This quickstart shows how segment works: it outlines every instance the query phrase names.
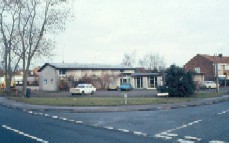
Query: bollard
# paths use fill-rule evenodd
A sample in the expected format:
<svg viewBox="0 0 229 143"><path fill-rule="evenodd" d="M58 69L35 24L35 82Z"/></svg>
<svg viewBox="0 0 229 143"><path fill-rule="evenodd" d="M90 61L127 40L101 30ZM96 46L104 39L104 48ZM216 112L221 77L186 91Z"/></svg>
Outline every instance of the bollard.
<svg viewBox="0 0 229 143"><path fill-rule="evenodd" d="M123 93L125 94L123 95L125 100L125 106L127 103L127 93Z"/></svg>

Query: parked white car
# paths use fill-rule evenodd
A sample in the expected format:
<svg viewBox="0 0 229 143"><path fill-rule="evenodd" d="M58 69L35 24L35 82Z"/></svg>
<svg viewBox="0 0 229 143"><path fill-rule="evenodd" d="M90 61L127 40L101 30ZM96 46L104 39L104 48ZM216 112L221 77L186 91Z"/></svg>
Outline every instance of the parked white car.
<svg viewBox="0 0 229 143"><path fill-rule="evenodd" d="M201 83L200 84L201 89L202 88L206 88L210 89L213 88L217 88L216 83L213 81L205 81Z"/></svg>
<svg viewBox="0 0 229 143"><path fill-rule="evenodd" d="M72 95L77 94L83 94L81 95L87 94L91 94L91 95L95 93L96 92L96 88L94 87L90 84L77 84L79 85L75 88L70 88L70 92Z"/></svg>

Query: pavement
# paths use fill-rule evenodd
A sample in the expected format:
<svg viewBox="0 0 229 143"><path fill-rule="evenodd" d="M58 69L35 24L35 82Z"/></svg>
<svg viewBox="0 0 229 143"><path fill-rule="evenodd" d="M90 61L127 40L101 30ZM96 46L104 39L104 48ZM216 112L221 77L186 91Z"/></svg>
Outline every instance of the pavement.
<svg viewBox="0 0 229 143"><path fill-rule="evenodd" d="M90 112L117 112L136 111L150 111L168 109L172 109L188 107L206 105L215 104L221 102L229 101L229 95L225 95L221 96L212 98L196 98L195 100L188 102L182 102L170 104L166 104L146 105L133 105L113 106L58 106L42 105L38 105L26 104L21 102L17 102L13 100L11 100L6 97L0 97L0 105L5 106L16 109L27 110L33 110L46 111L55 110L62 111L60 110L71 112L77 112L81 113Z"/></svg>

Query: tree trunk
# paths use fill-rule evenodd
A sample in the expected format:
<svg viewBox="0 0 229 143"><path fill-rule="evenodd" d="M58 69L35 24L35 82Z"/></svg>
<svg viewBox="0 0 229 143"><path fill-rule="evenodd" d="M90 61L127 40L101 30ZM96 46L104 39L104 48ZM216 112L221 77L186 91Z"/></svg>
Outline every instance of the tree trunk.
<svg viewBox="0 0 229 143"><path fill-rule="evenodd" d="M10 54L10 50L11 49L7 48L5 50L5 56L4 54L5 58L4 56L5 62L5 85L6 95L9 95L10 97L11 93L11 80L12 78L11 69L10 65L11 67L10 61L11 63L10 57L11 59Z"/></svg>
<svg viewBox="0 0 229 143"><path fill-rule="evenodd" d="M26 59L23 59L23 74L24 72L23 77L23 96L25 97L26 96L26 92L28 79L30 64L32 59L29 57L28 58L26 63Z"/></svg>
<svg viewBox="0 0 229 143"><path fill-rule="evenodd" d="M22 95L25 97L27 85L27 78L26 65L25 52L24 46L23 48L23 84Z"/></svg>
<svg viewBox="0 0 229 143"><path fill-rule="evenodd" d="M23 96L25 97L26 96L27 82L27 71L26 70L22 72L24 73L23 76Z"/></svg>

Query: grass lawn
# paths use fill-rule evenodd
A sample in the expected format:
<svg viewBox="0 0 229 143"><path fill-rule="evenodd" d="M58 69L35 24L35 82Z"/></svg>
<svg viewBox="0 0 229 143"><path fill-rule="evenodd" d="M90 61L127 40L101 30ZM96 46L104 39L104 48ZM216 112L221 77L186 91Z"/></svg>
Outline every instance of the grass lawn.
<svg viewBox="0 0 229 143"><path fill-rule="evenodd" d="M17 97L11 97L11 99L17 101L17 102L21 102L29 104L40 105L47 105L66 106L116 106L125 105L125 99L120 97L88 97L84 96L86 97L33 97L29 98ZM141 105L160 104L164 104L182 102L188 102L196 99L197 98L209 98L218 96L214 93L202 93L202 94L191 96L193 97L168 97L170 98L164 97L148 97L128 98L127 101L127 105Z"/></svg>
<svg viewBox="0 0 229 143"><path fill-rule="evenodd" d="M207 98L218 97L222 95L222 94L217 95L216 93L201 93L198 95L196 94L192 97L197 98Z"/></svg>
<svg viewBox="0 0 229 143"><path fill-rule="evenodd" d="M49 97L51 98L38 98L34 97L30 98L14 97L10 99L12 99L18 102L20 102L37 105L48 105L67 106L117 106L126 104L124 98L100 98L102 97L95 98L89 97L91 98L84 97L86 98L67 98L63 97L57 98ZM193 99L191 98L148 98L128 98L127 101L127 105L138 105L157 104L171 103L180 102L185 102L190 101Z"/></svg>

